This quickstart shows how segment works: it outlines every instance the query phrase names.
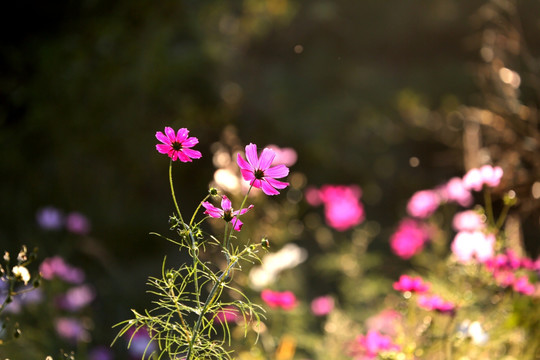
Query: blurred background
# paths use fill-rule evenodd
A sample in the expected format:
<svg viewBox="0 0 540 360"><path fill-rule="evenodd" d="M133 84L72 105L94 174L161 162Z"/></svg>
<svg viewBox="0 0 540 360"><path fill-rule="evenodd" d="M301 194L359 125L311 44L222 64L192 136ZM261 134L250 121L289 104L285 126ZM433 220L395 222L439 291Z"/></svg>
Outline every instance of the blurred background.
<svg viewBox="0 0 540 360"><path fill-rule="evenodd" d="M188 128L200 141L196 148L204 154L202 160L174 167L176 190L182 207L192 211L205 194L215 170L212 151L232 133L242 146L252 142L261 147L271 144L295 149L298 160L291 170L304 176L305 185L350 184L360 185L367 220L375 231L369 250L390 256L389 237L404 212L407 201L415 191L434 187L472 167L488 163L502 165L506 176L499 193L513 188L523 200L515 214L525 252L536 258L540 248L538 241L540 184L538 121L540 52L540 1L475 0L460 2L449 0L332 0L156 1L122 0L113 2L98 0L39 2L24 0L0 6L0 108L1 184L0 249L16 253L22 244L39 248L39 259L59 255L82 269L95 288L93 345L109 345L115 333L111 326L129 316L129 308L145 307L145 276L159 274L163 256L177 250L148 232L166 233L173 208L167 180L168 158L155 152L155 133L167 126ZM36 219L37 212L50 205L66 215L75 212L84 216L90 225L81 233L41 228ZM288 236L309 250L318 244L300 231ZM399 269L403 260L391 259Z"/></svg>

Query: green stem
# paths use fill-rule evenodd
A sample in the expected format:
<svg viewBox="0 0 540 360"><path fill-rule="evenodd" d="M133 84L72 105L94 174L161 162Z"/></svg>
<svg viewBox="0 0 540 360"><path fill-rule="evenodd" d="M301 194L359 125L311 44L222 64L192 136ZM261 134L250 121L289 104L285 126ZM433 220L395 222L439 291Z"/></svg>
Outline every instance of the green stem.
<svg viewBox="0 0 540 360"><path fill-rule="evenodd" d="M508 214L509 210L511 206L509 205L505 205L500 214L495 226L498 230L501 228L504 223Z"/></svg>
<svg viewBox="0 0 540 360"><path fill-rule="evenodd" d="M233 223L228 236L226 239L226 248L228 251L231 236L232 236L233 231L240 215L241 214L237 215ZM245 204L249 194L253 186L251 184L243 200L239 209L240 210L242 210Z"/></svg>
<svg viewBox="0 0 540 360"><path fill-rule="evenodd" d="M196 296L197 306L199 306L200 302L199 288L198 279L198 270L197 266L198 262L198 248L195 246L197 245L193 234L191 230L183 220L175 195L172 174L172 165L173 161L170 159L169 168L169 179L171 192L174 204L180 220L185 229L189 234L191 240L193 261L194 278L195 292Z"/></svg>
<svg viewBox="0 0 540 360"><path fill-rule="evenodd" d="M194 212L190 221L189 226L192 227L193 222L195 218L195 217L199 210L202 205L202 203L206 201L210 196L209 193L199 204L195 211Z"/></svg>

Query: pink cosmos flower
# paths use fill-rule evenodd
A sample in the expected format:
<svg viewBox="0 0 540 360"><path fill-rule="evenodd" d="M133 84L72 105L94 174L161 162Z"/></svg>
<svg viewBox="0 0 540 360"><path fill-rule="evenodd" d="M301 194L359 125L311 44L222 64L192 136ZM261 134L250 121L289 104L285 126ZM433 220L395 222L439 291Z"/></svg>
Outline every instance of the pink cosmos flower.
<svg viewBox="0 0 540 360"><path fill-rule="evenodd" d="M334 308L334 299L329 295L325 295L327 296L321 296L314 299L311 303L311 309L312 313L316 316L323 316L329 314Z"/></svg>
<svg viewBox="0 0 540 360"><path fill-rule="evenodd" d="M497 187L500 183L501 179L503 175L503 170L499 167L494 167L490 165L485 165L480 168L474 168L468 171L463 178L463 184L465 188L471 190L478 191L482 190L483 186L485 185L489 187Z"/></svg>
<svg viewBox="0 0 540 360"><path fill-rule="evenodd" d="M379 313L368 318L365 323L368 330L374 330L391 336L395 336L399 327L400 327L400 322L402 318L401 314L397 311L392 309L385 309Z"/></svg>
<svg viewBox="0 0 540 360"><path fill-rule="evenodd" d="M229 323L234 322L239 318L241 317L237 308L233 306L226 306L217 313L214 319L214 321L218 322L219 323Z"/></svg>
<svg viewBox="0 0 540 360"><path fill-rule="evenodd" d="M289 183L276 180L275 178L281 178L287 176L289 173L289 169L283 164L271 167L271 165L276 155L274 151L268 148L264 148L259 159L257 153L257 146L251 143L245 147L246 160L245 161L239 153L237 157L237 163L241 170L243 178L256 188L262 189L266 195L276 195L280 192L276 189L283 189L287 187Z"/></svg>
<svg viewBox="0 0 540 360"><path fill-rule="evenodd" d="M374 330L369 330L366 335L359 335L350 346L350 355L354 357L355 360L367 360L376 359L379 353L385 351L399 351L400 347L392 342L392 339L388 336L380 333Z"/></svg>
<svg viewBox="0 0 540 360"><path fill-rule="evenodd" d="M429 234L427 228L422 224L415 220L408 218L401 221L393 235L391 236L390 241L391 249L395 254L404 259L408 259L422 250L425 242L429 239Z"/></svg>
<svg viewBox="0 0 540 360"><path fill-rule="evenodd" d="M268 145L267 147L272 150L276 153L276 155L271 165L277 165L282 164L288 167L292 166L296 163L297 159L297 155L296 151L292 148L281 148L275 145Z"/></svg>
<svg viewBox="0 0 540 360"><path fill-rule="evenodd" d="M415 193L410 199L407 205L407 211L409 215L415 217L423 219L429 217L436 211L440 204L441 199L436 191L432 190L423 190Z"/></svg>
<svg viewBox="0 0 540 360"><path fill-rule="evenodd" d="M472 231L484 229L486 226L482 217L479 213L473 210L467 210L455 214L453 218L453 228L457 231Z"/></svg>
<svg viewBox="0 0 540 360"><path fill-rule="evenodd" d="M63 309L70 311L77 311L88 305L95 299L96 295L95 290L90 285L84 284L85 285L80 285L67 290L67 292L56 299L59 306Z"/></svg>
<svg viewBox="0 0 540 360"><path fill-rule="evenodd" d="M456 256L459 262L464 263L468 262L474 258L483 263L494 256L494 252L495 236L492 234L486 234L481 231L476 231L472 232L466 231L460 231L455 237L451 245L451 250Z"/></svg>
<svg viewBox="0 0 540 360"><path fill-rule="evenodd" d="M393 284L393 288L398 291L404 292L409 291L407 292L412 292L423 293L429 290L429 284L423 281L422 277L411 277L407 275L401 275L399 280Z"/></svg>
<svg viewBox="0 0 540 360"><path fill-rule="evenodd" d="M360 187L353 185L349 186L341 185L323 185L319 192L319 196L324 204L326 221L328 225L339 231L344 231L353 227L363 222L365 218L364 208L360 202L361 192Z"/></svg>
<svg viewBox="0 0 540 360"><path fill-rule="evenodd" d="M421 295L417 301L418 306L424 309L431 311L437 311L443 313L453 313L455 309L455 305L451 302L443 300L442 298L437 295Z"/></svg>
<svg viewBox="0 0 540 360"><path fill-rule="evenodd" d="M156 147L157 151L163 154L167 154L173 161L179 160L182 162L190 162L194 159L198 159L202 157L202 155L199 151L191 149L190 148L196 145L199 141L196 137L188 137L189 131L185 128L179 129L177 133L170 127L165 127L165 133L158 131L155 136L163 144L157 144Z"/></svg>
<svg viewBox="0 0 540 360"><path fill-rule="evenodd" d="M295 295L291 291L279 292L266 289L261 292L261 298L266 304L272 308L281 308L285 310L290 310L295 307L296 307L297 303Z"/></svg>
<svg viewBox="0 0 540 360"><path fill-rule="evenodd" d="M534 285L530 283L528 277L526 276L522 276L514 280L513 287L514 291L527 295L533 295L536 289Z"/></svg>
<svg viewBox="0 0 540 360"><path fill-rule="evenodd" d="M206 201L201 204L207 210L203 213L209 215L214 218L223 218L226 222L230 222L233 224L235 231L240 231L243 225L238 216L244 214L255 206L251 205L246 208L237 211L233 211L230 200L225 196L222 197L221 205L222 209L216 207L210 203Z"/></svg>

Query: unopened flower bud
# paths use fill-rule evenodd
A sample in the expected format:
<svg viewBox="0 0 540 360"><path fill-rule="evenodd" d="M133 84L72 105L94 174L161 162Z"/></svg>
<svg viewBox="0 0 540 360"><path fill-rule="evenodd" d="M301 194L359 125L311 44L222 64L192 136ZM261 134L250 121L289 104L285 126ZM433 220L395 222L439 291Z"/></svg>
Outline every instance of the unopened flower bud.
<svg viewBox="0 0 540 360"><path fill-rule="evenodd" d="M21 330L18 328L16 330L15 328L14 335L13 333L14 338L19 338L21 334Z"/></svg>
<svg viewBox="0 0 540 360"><path fill-rule="evenodd" d="M261 246L265 249L268 249L270 247L269 240L265 237L266 238L262 238L261 242Z"/></svg>
<svg viewBox="0 0 540 360"><path fill-rule="evenodd" d="M218 190L215 188L213 187L209 189L209 194L213 196L217 196L218 194Z"/></svg>
<svg viewBox="0 0 540 360"><path fill-rule="evenodd" d="M503 201L506 206L514 206L517 202L517 197L515 191L511 190L503 196Z"/></svg>

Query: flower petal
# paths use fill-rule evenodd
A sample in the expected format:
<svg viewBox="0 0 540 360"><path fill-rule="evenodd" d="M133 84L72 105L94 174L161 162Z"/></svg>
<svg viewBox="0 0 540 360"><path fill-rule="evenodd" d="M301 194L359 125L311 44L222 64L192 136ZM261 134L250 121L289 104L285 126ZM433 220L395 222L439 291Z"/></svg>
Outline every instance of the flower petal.
<svg viewBox="0 0 540 360"><path fill-rule="evenodd" d="M251 143L245 147L246 156L247 160L252 166L255 169L259 168L259 162L257 152L257 146Z"/></svg>
<svg viewBox="0 0 540 360"><path fill-rule="evenodd" d="M243 175L244 180L249 181L255 179L255 175L254 175L253 171L249 170L241 169L242 177Z"/></svg>
<svg viewBox="0 0 540 360"><path fill-rule="evenodd" d="M199 143L199 142L198 138L194 137L189 137L182 142L182 146L186 148L192 147Z"/></svg>
<svg viewBox="0 0 540 360"><path fill-rule="evenodd" d="M209 215L214 218L221 218L223 215L223 210L220 209L208 202L203 202L202 205L206 210L204 213Z"/></svg>
<svg viewBox="0 0 540 360"><path fill-rule="evenodd" d="M233 213L232 214L236 216L237 215L242 215L246 213L255 206L253 205L252 205L248 206L248 207L237 211L233 211Z"/></svg>
<svg viewBox="0 0 540 360"><path fill-rule="evenodd" d="M175 140L180 143L182 143L187 139L189 132L190 131L185 128L182 128L178 130Z"/></svg>
<svg viewBox="0 0 540 360"><path fill-rule="evenodd" d="M271 165L276 155L276 153L272 150L268 148L264 148L260 156L258 168L264 171L266 171Z"/></svg>
<svg viewBox="0 0 540 360"><path fill-rule="evenodd" d="M223 196L221 203L221 208L222 206L223 211L227 211L231 210L232 206L231 201L226 197L228 196Z"/></svg>
<svg viewBox="0 0 540 360"><path fill-rule="evenodd" d="M188 156L182 151L175 151L176 155L181 162L192 162L192 159Z"/></svg>
<svg viewBox="0 0 540 360"><path fill-rule="evenodd" d="M170 127L165 127L165 133L167 136L170 142L171 143L175 141L176 141L175 131Z"/></svg>
<svg viewBox="0 0 540 360"><path fill-rule="evenodd" d="M240 154L238 154L237 157L237 163L239 167L243 170L249 171L253 172L254 170L253 166L250 164L245 160L244 160Z"/></svg>
<svg viewBox="0 0 540 360"><path fill-rule="evenodd" d="M239 231L240 231L243 225L243 222L239 219L237 217L233 217L232 222L234 230Z"/></svg>
<svg viewBox="0 0 540 360"><path fill-rule="evenodd" d="M170 139L162 132L158 131L157 133L156 131L156 138L160 141L165 144L170 145L172 144Z"/></svg>
<svg viewBox="0 0 540 360"><path fill-rule="evenodd" d="M262 181L261 184L263 192L267 195L277 195L280 193L266 181Z"/></svg>
<svg viewBox="0 0 540 360"><path fill-rule="evenodd" d="M164 144L157 144L156 147L157 151L163 154L168 154L171 149L172 149L170 145Z"/></svg>
<svg viewBox="0 0 540 360"><path fill-rule="evenodd" d="M278 165L273 167L266 170L265 171L265 177L280 178L287 176L289 173L289 168L288 168L284 165Z"/></svg>
<svg viewBox="0 0 540 360"><path fill-rule="evenodd" d="M182 152L187 156L194 159L198 159L202 157L202 153L196 150L188 149L182 149L181 152Z"/></svg>
<svg viewBox="0 0 540 360"><path fill-rule="evenodd" d="M289 184L288 182L284 182L276 180L272 178L265 178L266 181L273 187L279 189L283 189L290 185Z"/></svg>

